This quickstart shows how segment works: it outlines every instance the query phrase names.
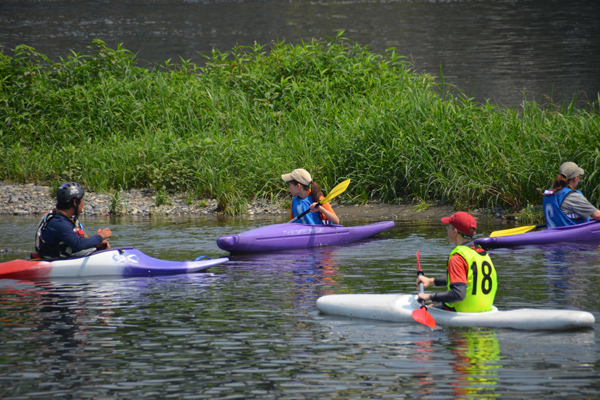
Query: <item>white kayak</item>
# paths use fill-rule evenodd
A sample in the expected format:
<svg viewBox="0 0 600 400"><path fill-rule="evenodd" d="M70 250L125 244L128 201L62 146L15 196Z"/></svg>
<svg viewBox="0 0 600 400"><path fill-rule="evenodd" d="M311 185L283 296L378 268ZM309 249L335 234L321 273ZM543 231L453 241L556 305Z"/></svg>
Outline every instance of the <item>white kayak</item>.
<svg viewBox="0 0 600 400"><path fill-rule="evenodd" d="M428 311L433 317L437 325L506 328L522 330L567 330L587 328L591 327L595 322L594 316L588 312L572 310L528 309L518 309L501 311L494 307L490 312L474 313L454 312L428 307ZM422 306L416 301L417 295L397 294L340 294L323 296L317 300L316 306L323 313L358 318L417 323L412 317L412 312Z"/></svg>

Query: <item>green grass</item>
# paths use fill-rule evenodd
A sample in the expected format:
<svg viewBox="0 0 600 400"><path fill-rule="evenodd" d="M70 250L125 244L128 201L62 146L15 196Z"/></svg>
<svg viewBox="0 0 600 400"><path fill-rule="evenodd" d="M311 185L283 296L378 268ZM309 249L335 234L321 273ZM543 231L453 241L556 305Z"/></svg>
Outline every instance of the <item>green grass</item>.
<svg viewBox="0 0 600 400"><path fill-rule="evenodd" d="M279 176L296 168L307 168L325 192L346 178L353 179L344 199L361 203L373 199L394 203L399 198L452 202L458 208L501 205L518 210L527 204L541 204L540 190L549 186L562 161L574 161L587 171L581 189L593 204L600 201L600 101L582 102L575 98L569 104L539 104L525 100L518 107L506 108L476 102L455 88L437 82L435 77L415 73L405 59L392 49L378 55L338 34L336 38L310 41L297 46L280 42L267 46L237 47L225 53L214 50L203 67L184 61L141 68L132 53L120 47L112 49L95 39L86 51L55 63L26 45L14 48L14 56L0 55L0 180L19 182L77 181L99 192L146 187L172 194L188 191L192 197L214 197L222 209L240 213L246 201L257 197L276 198L288 190Z"/></svg>

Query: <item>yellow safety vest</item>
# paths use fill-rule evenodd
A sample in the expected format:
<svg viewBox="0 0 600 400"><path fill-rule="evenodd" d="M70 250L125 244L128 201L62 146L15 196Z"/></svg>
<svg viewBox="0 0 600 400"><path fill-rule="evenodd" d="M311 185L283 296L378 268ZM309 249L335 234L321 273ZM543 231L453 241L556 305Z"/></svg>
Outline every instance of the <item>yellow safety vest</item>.
<svg viewBox="0 0 600 400"><path fill-rule="evenodd" d="M446 303L447 306L453 308L459 312L484 312L491 311L497 288L497 277L495 269L489 255L485 252L479 253L470 247L463 245L458 245L451 253L449 259L457 253L465 259L468 265L467 286L466 296L464 300L456 303ZM447 288L450 291L450 277L448 273Z"/></svg>

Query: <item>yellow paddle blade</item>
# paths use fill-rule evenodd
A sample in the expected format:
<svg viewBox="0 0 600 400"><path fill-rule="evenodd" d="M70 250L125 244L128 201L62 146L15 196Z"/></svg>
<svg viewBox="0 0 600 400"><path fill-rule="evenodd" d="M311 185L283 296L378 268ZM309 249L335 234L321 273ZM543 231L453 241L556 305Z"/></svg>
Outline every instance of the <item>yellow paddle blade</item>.
<svg viewBox="0 0 600 400"><path fill-rule="evenodd" d="M349 179L348 179L335 186L330 192L324 199L320 201L320 204L324 204L346 191L347 187L348 187L351 180Z"/></svg>
<svg viewBox="0 0 600 400"><path fill-rule="evenodd" d="M489 237L505 236L514 235L525 233L537 228L545 227L545 224L540 225L526 226L525 226L509 229L492 232Z"/></svg>

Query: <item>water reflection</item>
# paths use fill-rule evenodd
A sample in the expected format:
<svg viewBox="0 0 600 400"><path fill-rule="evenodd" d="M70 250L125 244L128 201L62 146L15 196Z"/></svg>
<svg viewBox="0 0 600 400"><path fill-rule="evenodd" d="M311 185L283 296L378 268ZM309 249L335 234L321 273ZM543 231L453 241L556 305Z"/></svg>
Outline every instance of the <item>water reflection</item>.
<svg viewBox="0 0 600 400"><path fill-rule="evenodd" d="M494 330L475 330L461 329L459 330L449 330L444 350L450 352L449 365L452 369L450 385L453 392L453 398L491 398L500 397L501 393L494 393L499 380L498 371L502 366L500 362L500 346ZM428 360L432 361L440 356L433 353L440 351L439 345L430 339L426 341L419 341L415 343L416 348L414 357L417 362ZM428 374L417 374L421 387L420 394L425 395L431 395L429 387L435 387L434 382L437 376Z"/></svg>
<svg viewBox="0 0 600 400"><path fill-rule="evenodd" d="M596 275L600 261L600 251L598 245L590 246L580 247L579 250L567 249L563 249L543 252L543 259L545 271L544 280L546 284L549 300L557 304L573 306L582 309L587 305L582 301L587 297L583 293L597 291L597 286L590 277Z"/></svg>
<svg viewBox="0 0 600 400"><path fill-rule="evenodd" d="M503 367L499 362L500 358L500 346L494 330L471 330L469 331L458 331L450 332L449 337L450 343L449 348L455 360L451 364L455 373L452 385L454 394L457 398L472 397L479 397L492 398L502 395L494 392L499 379L497 370Z"/></svg>
<svg viewBox="0 0 600 400"><path fill-rule="evenodd" d="M433 331L419 324L404 324L321 315L313 304L319 295L341 293L406 293L415 291L415 250L421 250L421 264L436 275L444 270L450 250L437 221L422 224L402 223L385 235L357 244L233 257L229 263L211 269L209 274L148 278L23 282L0 280L0 394L3 399L41 397L110 398L297 398L316 399L364 397L379 398L489 398L493 397L546 399L567 391L575 398L589 398L600 384L597 368L600 351L595 329L571 332L524 332L505 330L440 329ZM598 251L567 251L547 264L544 251L532 249L493 254L503 288L497 297L497 307L562 308L575 304L598 315ZM235 226L213 221L166 221L149 224L124 220L114 224L124 238L146 244L149 253L161 251L161 236L175 235L180 241L166 258L182 253L207 252L217 236L257 226L257 221L236 220ZM560 288L569 296L547 295L554 288L546 276L560 273L568 274L569 288ZM212 240L197 237L189 232L210 232ZM4 225L16 231L24 224L19 220ZM17 247L19 240L0 232ZM30 235L21 238L29 244Z"/></svg>
<svg viewBox="0 0 600 400"><path fill-rule="evenodd" d="M325 294L333 293L339 284L340 271L338 265L341 261L338 253L343 250L345 246L328 246L258 254L230 255L230 261L224 268L242 268L258 274L271 274L276 275L278 280L288 284L290 289L289 295L292 300L293 307L299 309L313 309L317 298Z"/></svg>
<svg viewBox="0 0 600 400"><path fill-rule="evenodd" d="M80 53L94 38L100 38L114 48L120 43L143 59L155 62L184 59L199 62L203 60L198 53L209 54L213 48L226 52L236 45L267 44L280 38L295 44L325 35L334 36L342 28L348 37L381 53L394 46L400 54L415 62L415 68L438 76L443 66L445 82L459 85L469 96L510 105L520 104L524 97L541 101L570 99L581 90L590 101L596 99L600 86L600 32L597 23L600 12L600 2L587 0L555 1L391 1L333 0L312 2L300 1L183 1L178 0L78 2L67 0L39 1L37 0L3 1L0 17L0 43L10 49L20 44L30 45L53 59L67 58L70 49Z"/></svg>

